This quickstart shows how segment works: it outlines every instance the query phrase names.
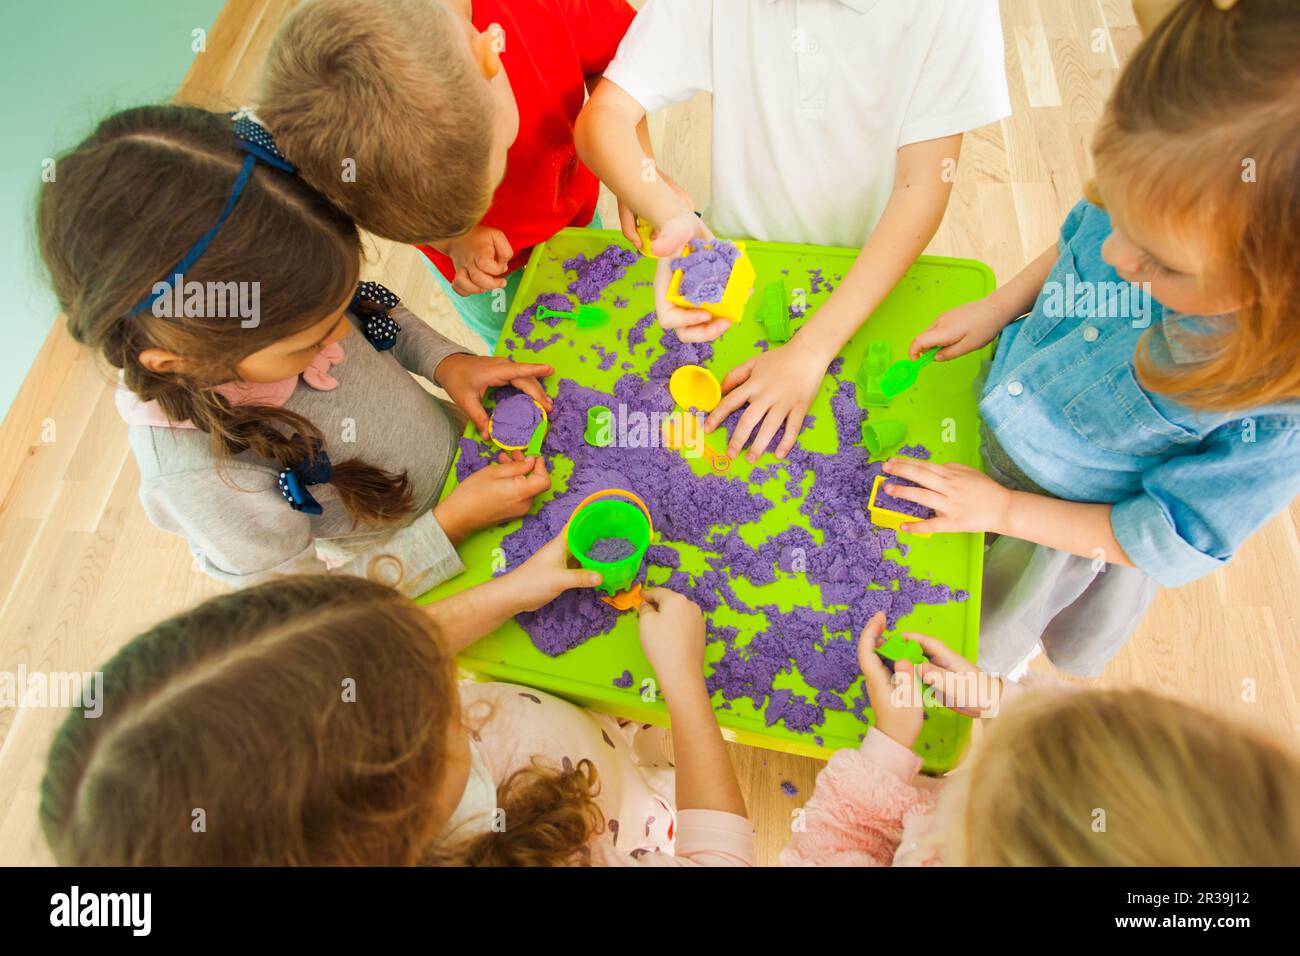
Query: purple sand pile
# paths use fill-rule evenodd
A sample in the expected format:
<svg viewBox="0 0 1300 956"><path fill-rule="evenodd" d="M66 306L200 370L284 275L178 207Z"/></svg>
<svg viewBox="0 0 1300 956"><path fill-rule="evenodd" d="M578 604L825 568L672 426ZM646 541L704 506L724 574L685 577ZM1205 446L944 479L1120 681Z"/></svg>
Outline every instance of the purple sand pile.
<svg viewBox="0 0 1300 956"><path fill-rule="evenodd" d="M633 685L634 679L631 671L625 669L620 677L614 678L612 682L613 686L625 689L629 688Z"/></svg>
<svg viewBox="0 0 1300 956"><path fill-rule="evenodd" d="M539 306L556 311L573 312L573 303L567 296L556 293L542 293L535 299L533 304L522 310L517 314L512 327L514 332L521 337L523 349L538 352L563 338L563 333L558 331L549 338L529 339L536 327L536 313ZM541 321L552 329L564 320L558 317L549 317Z"/></svg>
<svg viewBox="0 0 1300 956"><path fill-rule="evenodd" d="M654 310L640 318L628 333L627 342L629 353L633 353L636 346L646 342L646 332L657 321L657 314ZM647 348L647 356L649 351Z"/></svg>
<svg viewBox="0 0 1300 956"><path fill-rule="evenodd" d="M524 446L528 444L536 427L541 422L541 412L531 397L520 393L498 401L491 416L492 437L502 444L513 446Z"/></svg>
<svg viewBox="0 0 1300 956"><path fill-rule="evenodd" d="M697 304L721 302L734 265L741 253L733 243L723 240L716 240L708 245L701 244L684 257L675 258L672 262L673 271L681 270L682 278L678 291L687 301Z"/></svg>
<svg viewBox="0 0 1300 956"><path fill-rule="evenodd" d="M786 796L793 797L798 795L799 791L797 787L790 781L783 781L780 786L782 791Z"/></svg>
<svg viewBox="0 0 1300 956"><path fill-rule="evenodd" d="M930 508L915 502L891 495L885 489L891 485L908 486L916 487L915 482L903 478L889 477L881 486L876 495L876 506L907 515L920 519L927 519L934 516L934 511Z"/></svg>
<svg viewBox="0 0 1300 956"><path fill-rule="evenodd" d="M628 298L621 296L615 296L612 301L614 306L618 308L627 308L630 303Z"/></svg>
<svg viewBox="0 0 1300 956"><path fill-rule="evenodd" d="M914 445L905 445L899 448L898 453L899 456L913 458L920 460L928 460L931 456L929 449L922 445L916 444Z"/></svg>
<svg viewBox="0 0 1300 956"><path fill-rule="evenodd" d="M586 555L591 560L607 564L620 561L634 554L636 550L635 546L625 538L615 537L598 538L587 550Z"/></svg>
<svg viewBox="0 0 1300 956"><path fill-rule="evenodd" d="M577 272L577 278L569 284L568 291L576 296L581 304L595 303L607 287L623 278L628 268L638 261L638 252L612 244L593 258L580 254L563 262L564 270Z"/></svg>

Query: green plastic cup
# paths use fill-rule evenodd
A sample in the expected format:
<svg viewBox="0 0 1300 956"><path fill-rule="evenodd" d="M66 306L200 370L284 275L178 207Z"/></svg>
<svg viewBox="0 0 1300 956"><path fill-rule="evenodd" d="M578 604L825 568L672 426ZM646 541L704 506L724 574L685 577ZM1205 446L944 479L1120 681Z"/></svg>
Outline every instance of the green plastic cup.
<svg viewBox="0 0 1300 956"><path fill-rule="evenodd" d="M595 500L580 508L573 516L568 526L566 538L569 549L585 568L599 572L603 577L599 590L611 596L626 589L632 584L640 570L651 536L650 524L644 512L628 501L613 499ZM599 561L588 554L598 540L618 538L628 541L635 549L629 556L613 562Z"/></svg>
<svg viewBox="0 0 1300 956"><path fill-rule="evenodd" d="M864 423L862 427L863 443L872 456L881 454L902 444L906 437L907 429L905 423L895 420L881 420Z"/></svg>
<svg viewBox="0 0 1300 956"><path fill-rule="evenodd" d="M593 447L608 447L612 442L612 412L608 407L598 405L590 407L587 414L587 423L584 435L585 441Z"/></svg>

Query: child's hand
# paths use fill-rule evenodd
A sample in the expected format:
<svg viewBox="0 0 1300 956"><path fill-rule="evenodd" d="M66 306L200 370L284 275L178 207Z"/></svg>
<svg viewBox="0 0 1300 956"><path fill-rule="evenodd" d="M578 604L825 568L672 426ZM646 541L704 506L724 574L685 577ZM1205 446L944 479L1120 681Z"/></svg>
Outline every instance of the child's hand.
<svg viewBox="0 0 1300 956"><path fill-rule="evenodd" d="M877 612L864 627L858 642L858 658L864 677L865 688L875 715L875 725L880 731L911 750L919 736L924 718L921 690L916 684L916 672L910 661L897 661L892 677L875 650L885 628L886 619L884 612Z"/></svg>
<svg viewBox="0 0 1300 956"><path fill-rule="evenodd" d="M703 672L705 637L705 623L701 609L693 602L668 588L652 587L643 589L644 604L639 609L639 633L643 650L666 694L671 695L671 688L703 684Z"/></svg>
<svg viewBox="0 0 1300 956"><path fill-rule="evenodd" d="M445 389L453 402L465 412L481 434L487 435L490 418L483 406L482 399L489 388L510 384L534 399L550 414L554 405L541 386L539 380L555 373L552 366L541 364L517 364L509 359L456 353L442 360L435 370L436 384Z"/></svg>
<svg viewBox="0 0 1300 956"><path fill-rule="evenodd" d="M575 588L592 588L598 586L602 579L599 573L570 565L570 556L563 531L516 569L502 576L499 580L506 588L506 600L516 613L536 610L549 603L565 591Z"/></svg>
<svg viewBox="0 0 1300 956"><path fill-rule="evenodd" d="M935 361L949 360L979 349L993 340L1008 323L1010 318L991 295L963 304L942 314L924 331L915 338L909 347L909 357L914 360L934 346L943 346L935 357Z"/></svg>
<svg viewBox="0 0 1300 956"><path fill-rule="evenodd" d="M465 234L442 244L442 249L453 262L455 273L452 284L453 290L462 296L466 296L504 287L506 283L504 277L514 253L504 233L492 227L476 225Z"/></svg>
<svg viewBox="0 0 1300 956"><path fill-rule="evenodd" d="M1002 679L982 671L973 663L950 648L938 639L925 635L903 632L902 636L913 640L920 644L928 659L919 666L918 671L923 682L934 690L937 701L946 707L962 715L974 717L994 717L999 709L1003 687Z"/></svg>
<svg viewBox="0 0 1300 956"><path fill-rule="evenodd" d="M513 459L503 453L499 463L489 465L470 475L433 509L434 517L453 544L458 545L474 531L523 516L531 509L534 497L550 489L550 479L542 456Z"/></svg>
<svg viewBox="0 0 1300 956"><path fill-rule="evenodd" d="M717 338L731 326L730 320L716 318L705 310L684 308L672 304L666 299L673 271L672 260L681 254L685 245L695 239L712 240L714 235L694 213L685 211L661 225L651 249L658 258L655 279L655 298L658 320L662 328L674 331L682 342L710 341Z"/></svg>
<svg viewBox="0 0 1300 956"><path fill-rule="evenodd" d="M778 430L784 424L785 432L774 454L783 459L793 447L801 429L808 409L817 394L826 372L827 364L799 344L797 338L788 343L760 354L730 371L721 383L724 396L719 404L707 417L704 426L705 433L713 432L735 410L748 404L729 438L727 453L733 460L740 455L750 435L755 434L746 459L753 464L764 453Z"/></svg>
<svg viewBox="0 0 1300 956"><path fill-rule="evenodd" d="M915 482L918 488L885 481L882 488L890 495L931 508L935 513L934 517L904 524L901 529L906 532L1001 532L1006 528L1013 499L1013 493L976 469L958 463L942 464L896 457L888 460L882 468L886 474Z"/></svg>
<svg viewBox="0 0 1300 956"><path fill-rule="evenodd" d="M634 248L641 249L641 240L637 228L637 213L619 198L617 205L621 228L624 236ZM660 181L667 185L688 210L695 210L694 201L685 189L664 173L656 168L655 173ZM653 249L653 240L657 238L658 232L652 231L651 236Z"/></svg>

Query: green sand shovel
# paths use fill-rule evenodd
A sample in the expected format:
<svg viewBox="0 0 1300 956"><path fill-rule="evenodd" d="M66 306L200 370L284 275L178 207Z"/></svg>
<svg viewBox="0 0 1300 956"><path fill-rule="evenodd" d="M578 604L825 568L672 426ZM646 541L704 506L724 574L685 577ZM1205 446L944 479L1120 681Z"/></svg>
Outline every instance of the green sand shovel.
<svg viewBox="0 0 1300 956"><path fill-rule="evenodd" d="M915 360L905 359L895 363L890 367L881 380L880 389L887 398L892 399L915 384L920 371L933 361L941 347L934 347Z"/></svg>
<svg viewBox="0 0 1300 956"><path fill-rule="evenodd" d="M536 310L536 319L556 318L573 319L578 328L585 330L600 328L609 323L611 316L605 309L592 305L580 305L576 313L559 311L540 306Z"/></svg>
<svg viewBox="0 0 1300 956"><path fill-rule="evenodd" d="M877 654L894 661L904 660L909 661L915 665L919 665L927 660L922 647L918 642L905 638L897 634L893 634L886 638L885 642L875 649Z"/></svg>

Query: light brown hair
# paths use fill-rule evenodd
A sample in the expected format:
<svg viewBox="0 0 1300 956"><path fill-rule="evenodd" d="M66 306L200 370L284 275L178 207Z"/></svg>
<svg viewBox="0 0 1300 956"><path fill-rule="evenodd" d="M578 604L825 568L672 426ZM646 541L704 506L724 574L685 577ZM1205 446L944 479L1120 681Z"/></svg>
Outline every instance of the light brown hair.
<svg viewBox="0 0 1300 956"><path fill-rule="evenodd" d="M1143 689L1128 688L1035 694L1010 706L992 724L954 789L941 799L956 819L949 834L960 863L975 866L1231 866L1294 865L1300 862L1300 758L1281 744L1206 711Z"/></svg>
<svg viewBox="0 0 1300 956"><path fill-rule="evenodd" d="M495 184L491 182L492 103L486 82L470 55L463 26L438 0L312 0L297 7L278 30L263 69L259 109L282 149L312 184L371 233L399 242L419 243L459 237L480 221L489 207Z"/></svg>
<svg viewBox="0 0 1300 956"><path fill-rule="evenodd" d="M66 865L564 865L584 862L587 842L603 825L593 797L599 782L586 760L569 771L533 766L514 775L497 792L508 829L449 845L440 845L433 804L443 772L449 722L460 719L454 664L426 613L392 590L354 576L293 576L212 599L131 640L103 669L103 713L94 719L74 709L52 744L41 790L40 819L56 861Z"/></svg>
<svg viewBox="0 0 1300 956"><path fill-rule="evenodd" d="M1232 280L1244 306L1235 316L1235 327L1213 343L1202 363L1171 368L1153 358L1145 341L1135 361L1140 381L1152 391L1169 394L1194 407L1233 411L1300 397L1300 109L1300 10L1294 0L1241 0L1227 11L1208 0L1184 0L1161 19L1123 69L1093 144L1099 177L1123 193L1123 205L1156 229L1209 242L1208 255Z"/></svg>
<svg viewBox="0 0 1300 956"><path fill-rule="evenodd" d="M245 357L327 318L348 302L357 285L361 256L360 238L352 221L297 177L259 162L231 215L185 277L186 281L258 283L260 320L252 329L224 315L161 317L149 310L129 315L220 215L246 155L237 148L229 117L192 107L165 105L127 109L104 119L87 139L57 159L57 178L40 189L37 214L38 245L72 338L100 353L141 401L155 401L173 422L188 421L210 436L218 459L247 451L287 468L302 462L314 442L326 443L314 423L282 407L230 404L213 387L236 378L235 366ZM385 471L356 458L333 462L331 483L353 519L378 524L400 520L413 509L409 477ZM184 370L153 371L138 360L147 348L160 348L185 358Z"/></svg>

